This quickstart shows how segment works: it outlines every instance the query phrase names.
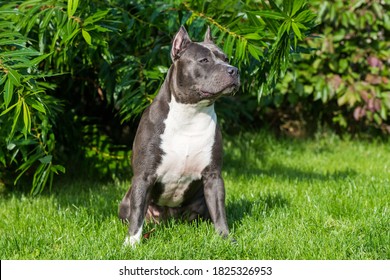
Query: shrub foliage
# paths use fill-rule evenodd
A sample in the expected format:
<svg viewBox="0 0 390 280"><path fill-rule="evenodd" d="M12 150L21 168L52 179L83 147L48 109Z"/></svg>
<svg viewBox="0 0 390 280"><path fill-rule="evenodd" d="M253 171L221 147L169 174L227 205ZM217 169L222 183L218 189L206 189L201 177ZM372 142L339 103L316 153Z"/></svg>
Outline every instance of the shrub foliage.
<svg viewBox="0 0 390 280"><path fill-rule="evenodd" d="M120 139L126 129L128 134L132 133L132 126L123 124L137 122L137 117L151 101L157 92L167 71L171 38L181 25L185 25L193 37L200 41L208 24L211 28L216 41L240 68L244 80L243 90L250 98L259 99L263 93L271 91L279 78L287 69L291 54L300 52L303 48L300 44L313 27L315 15L303 0L273 1L211 1L205 0L177 1L61 0L0 1L0 183L18 182L21 178L31 178L31 192L36 195L53 182L53 174L65 172L65 163L70 162L72 166L78 166L78 161L90 158L104 161L107 169L120 159L129 155L120 146ZM236 118L229 111L225 110L225 119Z"/></svg>
<svg viewBox="0 0 390 280"><path fill-rule="evenodd" d="M179 1L61 0L0 0L0 185L11 185L26 179L23 185L30 184L32 194L39 194L47 185L51 187L54 174L63 173L86 163L90 164L103 175L121 176L119 171L128 165L129 148L140 114L156 95L171 62L169 54L171 39L181 25L185 25L193 39L202 40L207 25L211 27L214 39L240 69L242 84L241 95L220 100L219 113L224 128L236 131L244 122L256 127L266 123L298 135L301 127L317 126L326 123L342 132L353 132L367 130L390 134L390 84L389 80L390 34L390 4L386 1L361 0L348 2L342 0L306 2L302 0L220 1L203 0Z"/></svg>
<svg viewBox="0 0 390 280"><path fill-rule="evenodd" d="M281 94L273 97L273 104L277 107L296 107L301 117L305 115L317 116L317 120L330 123L341 131L355 132L361 130L380 131L386 134L390 133L390 38L390 1L352 1L335 0L331 1L312 1L311 4L318 13L318 24L316 32L320 38L307 38L308 46L317 51L299 56L278 85L276 90Z"/></svg>

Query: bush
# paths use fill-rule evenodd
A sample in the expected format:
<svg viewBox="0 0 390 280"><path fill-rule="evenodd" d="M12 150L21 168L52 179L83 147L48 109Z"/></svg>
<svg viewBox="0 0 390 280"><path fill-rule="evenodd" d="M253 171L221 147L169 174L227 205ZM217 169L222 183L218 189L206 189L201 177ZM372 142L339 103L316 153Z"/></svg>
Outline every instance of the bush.
<svg viewBox="0 0 390 280"><path fill-rule="evenodd" d="M390 8L389 1L358 1L348 2L341 0L332 1L310 1L313 8L318 11L318 24L316 31L319 37L307 38L307 44L317 51L298 57L277 87L278 96L268 97L273 101L267 100L278 108L283 108L293 114L291 108L295 110L295 116L291 118L300 119L307 124L327 123L341 132L355 133L361 131L378 131L385 134L390 133L390 45L390 16L388 12ZM293 130L293 126L286 121L280 125Z"/></svg>
<svg viewBox="0 0 390 280"><path fill-rule="evenodd" d="M259 100L263 93L273 89L279 77L286 71L291 53L298 53L304 49L298 45L310 31L315 17L303 0L290 0L278 5L273 1L251 2L197 0L193 1L144 1L130 2L115 0L106 1L92 0L83 1L75 0L12 1L0 4L0 173L3 183L8 183L8 177L16 183L24 175L32 175L31 192L38 195L47 184L52 185L53 174L65 171L65 162L71 162L68 166L77 167L88 159L104 174L119 174L110 168L117 168L118 159L128 157L129 153L120 145L127 142L120 139L133 133L138 116L154 97L165 76L169 63L170 40L181 25L186 25L193 37L200 39L209 24L217 42L240 68L243 81L243 91L247 93L247 106L252 106L252 99ZM237 120L237 114L233 116L228 108L222 112L226 120ZM241 114L247 114L248 108L242 107ZM235 101L226 100L227 107Z"/></svg>

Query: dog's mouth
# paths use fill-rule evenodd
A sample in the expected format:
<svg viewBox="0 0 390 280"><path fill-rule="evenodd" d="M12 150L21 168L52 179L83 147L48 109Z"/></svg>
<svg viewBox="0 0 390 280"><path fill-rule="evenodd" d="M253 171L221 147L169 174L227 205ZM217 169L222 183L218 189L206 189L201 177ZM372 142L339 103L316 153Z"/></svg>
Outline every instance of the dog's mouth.
<svg viewBox="0 0 390 280"><path fill-rule="evenodd" d="M218 97L222 95L227 95L231 94L232 95L236 93L238 91L240 84L239 82L234 82L229 84L221 90L216 92L211 92L200 89L199 90L199 95L203 98L211 98L213 99Z"/></svg>
<svg viewBox="0 0 390 280"><path fill-rule="evenodd" d="M219 94L216 93L213 93L202 90L199 90L199 95L204 98L209 98L214 97Z"/></svg>

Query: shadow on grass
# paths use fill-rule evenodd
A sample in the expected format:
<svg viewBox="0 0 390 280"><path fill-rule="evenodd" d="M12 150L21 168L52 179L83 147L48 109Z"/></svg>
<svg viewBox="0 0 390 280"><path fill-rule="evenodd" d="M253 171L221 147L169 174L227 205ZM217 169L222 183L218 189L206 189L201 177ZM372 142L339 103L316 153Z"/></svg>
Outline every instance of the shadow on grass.
<svg viewBox="0 0 390 280"><path fill-rule="evenodd" d="M96 218L103 219L111 217L117 217L119 203L126 191L123 188L124 183L119 183L112 181L105 181L103 182L86 180L86 181L79 180L77 181L64 183L64 185L57 188L52 194L60 206L65 207L84 208L88 213Z"/></svg>
<svg viewBox="0 0 390 280"><path fill-rule="evenodd" d="M273 194L269 193L263 196L257 196L254 200L250 200L246 198L242 198L236 199L228 203L226 207L229 225L231 227L234 225L240 225L243 219L248 216L252 217L263 218L269 217L273 211L286 208L290 206L289 200L279 193Z"/></svg>
<svg viewBox="0 0 390 280"><path fill-rule="evenodd" d="M119 183L112 180L93 180L89 178L84 180L80 178L60 179L56 181L53 187L53 191L46 190L40 195L48 197L52 196L61 208L79 209L82 208L95 218L102 219L116 217L119 203L129 186L124 182ZM238 160L224 168L232 177L243 177L249 181L254 177L259 177L263 176L285 180L319 180L324 181L347 178L356 175L355 170L349 170L337 171L331 174L321 174L313 172L309 172L285 166L281 164L276 164L272 165L267 169L262 169L253 167L240 169L233 166L245 166L243 161ZM262 217L268 217L272 211L289 207L290 203L286 197L279 193L269 193L262 196L258 196L253 200L243 197L237 197L227 202L226 209L228 217L229 226L241 224L242 220L248 216L256 216L260 211ZM29 196L29 191L20 189L9 193L18 197ZM131 181L126 181L129 185Z"/></svg>
<svg viewBox="0 0 390 280"><path fill-rule="evenodd" d="M2 199L16 199L23 203L26 199L32 202L41 200L41 199L53 201L53 206L60 211L69 210L76 213L81 211L98 220L112 219L112 217L117 217L119 203L123 196L127 190L126 181L120 182L119 183L112 180L96 180L77 178L61 178L54 181L52 191L47 188L37 196L31 196L29 188L25 187L14 189L8 189L0 193Z"/></svg>
<svg viewBox="0 0 390 280"><path fill-rule="evenodd" d="M289 167L279 163L271 165L269 168L257 168L253 167L240 172L235 169L230 171L237 176L241 175L245 175L250 177L265 176L274 178L278 178L284 180L314 180L325 181L343 179L356 176L357 172L354 170L349 168L342 170L338 170L334 172L325 174L316 172L302 170L298 168Z"/></svg>
<svg viewBox="0 0 390 280"><path fill-rule="evenodd" d="M290 153L296 157L304 153L307 149L307 141L287 138L276 138L270 133L263 131L255 134L243 134L236 137L227 137L224 149L224 163L223 170L235 177L246 175L249 179L253 177L264 176L286 180L318 180L325 181L337 179L344 179L348 177L354 177L358 173L354 170L349 168L342 170L337 170L331 173L322 173L305 170L299 166L299 162L293 167L285 165L283 157L287 157ZM328 153L332 153L331 145L320 141L315 148L311 145L313 152L317 154ZM336 168L338 163L335 163Z"/></svg>
<svg viewBox="0 0 390 280"><path fill-rule="evenodd" d="M233 177L240 177L244 176L250 179L254 177L264 176L286 180L318 180L323 181L343 179L356 176L357 172L350 168L342 170L337 170L331 173L322 173L300 169L299 167L292 167L282 164L283 160L282 157L278 163L268 164L268 160L264 154L260 154L257 156L255 151L246 149L240 149L239 155L226 153L224 159L224 163L223 170Z"/></svg>

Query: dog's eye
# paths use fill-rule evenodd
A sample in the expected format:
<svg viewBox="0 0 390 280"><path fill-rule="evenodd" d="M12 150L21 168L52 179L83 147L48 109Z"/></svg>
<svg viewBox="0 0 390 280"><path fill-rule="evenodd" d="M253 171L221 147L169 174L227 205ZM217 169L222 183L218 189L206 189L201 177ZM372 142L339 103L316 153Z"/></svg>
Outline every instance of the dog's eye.
<svg viewBox="0 0 390 280"><path fill-rule="evenodd" d="M224 57L224 62L229 63L229 59L226 55L226 57Z"/></svg>
<svg viewBox="0 0 390 280"><path fill-rule="evenodd" d="M209 59L207 58L203 58L198 61L201 63L208 63L209 61Z"/></svg>

